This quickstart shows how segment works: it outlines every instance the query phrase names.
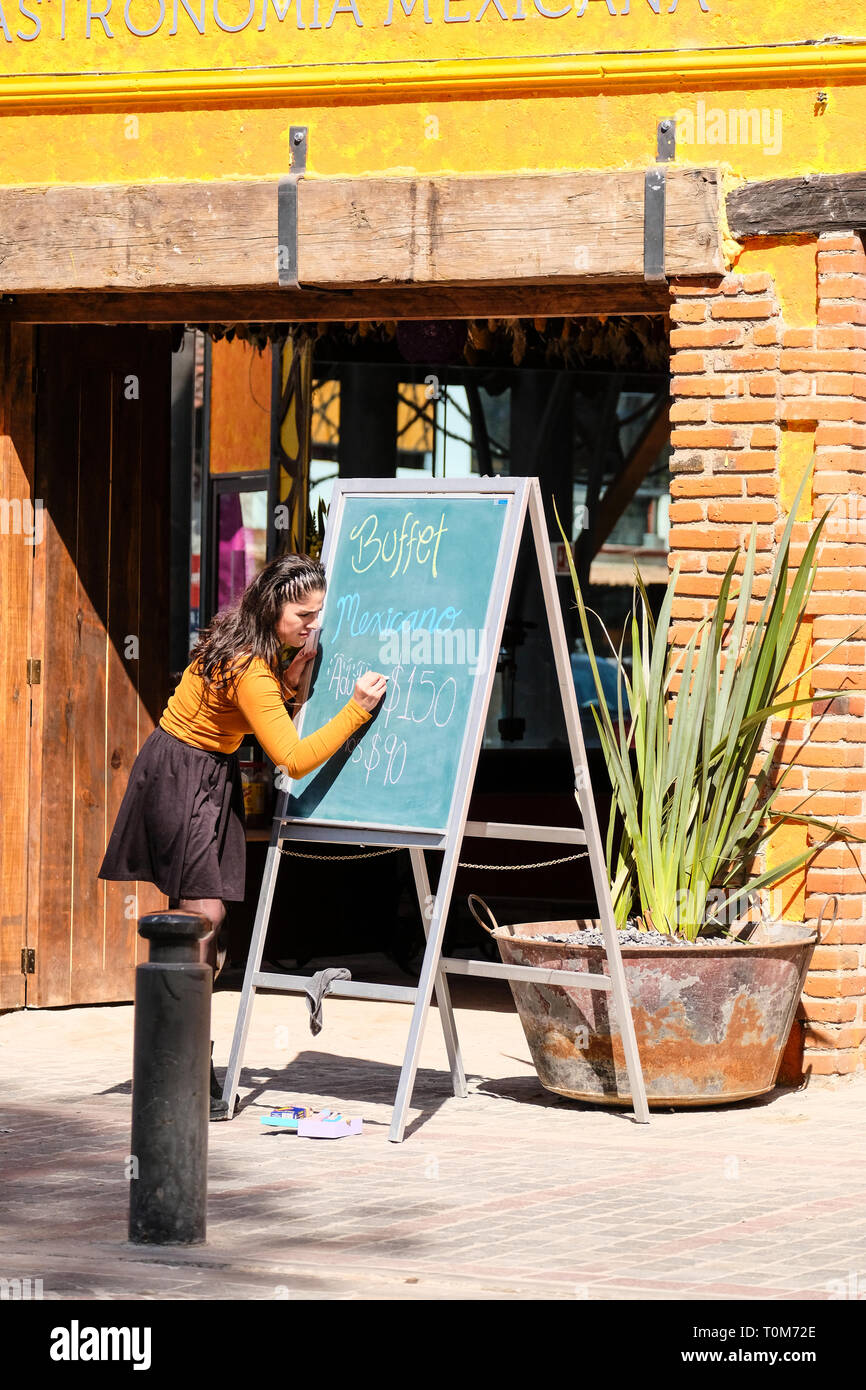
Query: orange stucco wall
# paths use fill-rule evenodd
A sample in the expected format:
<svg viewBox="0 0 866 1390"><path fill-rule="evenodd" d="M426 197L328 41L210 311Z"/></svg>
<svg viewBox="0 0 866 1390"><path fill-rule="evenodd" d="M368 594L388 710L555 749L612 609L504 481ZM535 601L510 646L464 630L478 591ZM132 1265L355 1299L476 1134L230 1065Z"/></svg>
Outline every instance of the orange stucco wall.
<svg viewBox="0 0 866 1390"><path fill-rule="evenodd" d="M275 176L289 167L288 126L310 126L309 175L627 167L654 159L656 122L664 116L678 115L680 160L729 164L734 175L752 178L859 166L866 113L866 17L861 0L841 0L820 10L806 0L619 0L341 0L278 0L151 0L128 0L128 25L121 0L57 0L36 9L42 28L29 42L35 24L3 0L0 29L0 106L4 183ZM128 27L152 28L164 11L165 18L152 36L134 36ZM816 43L824 32L861 41ZM251 20L235 35L218 28L242 23ZM750 113L745 137L737 112ZM815 102L819 88L827 91L827 105ZM87 13L106 12L106 27Z"/></svg>

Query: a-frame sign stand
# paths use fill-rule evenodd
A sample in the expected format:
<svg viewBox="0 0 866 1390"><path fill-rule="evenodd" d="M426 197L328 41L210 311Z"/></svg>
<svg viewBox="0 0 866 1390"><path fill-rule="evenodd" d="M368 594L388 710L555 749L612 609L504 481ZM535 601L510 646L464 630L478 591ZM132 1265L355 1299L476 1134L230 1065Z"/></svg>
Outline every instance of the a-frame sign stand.
<svg viewBox="0 0 866 1390"><path fill-rule="evenodd" d="M499 653L521 537L529 514L575 777L575 791L584 829L467 822L467 814L496 667L494 658L474 681L464 750L445 834L310 823L287 816L289 788L280 792L271 834L223 1094L232 1115L256 989L302 993L307 977L263 972L261 964L283 841L306 841L409 848L427 946L417 987L400 987L354 981L334 982L329 993L337 996L414 1004L389 1137L394 1142L402 1141L417 1070L422 1039L434 988L456 1097L468 1094L447 979L449 973L591 988L611 992L620 1028L635 1120L648 1124L649 1113L588 767L538 479L511 477L436 480L408 487L404 480L342 480L336 485L323 557L326 571L345 496L360 493L381 497L410 493L413 498L430 495L503 496L510 502L488 609L489 653ZM465 836L587 845L610 976L442 957L442 944L461 850ZM431 895L424 853L427 848L445 851L435 898Z"/></svg>

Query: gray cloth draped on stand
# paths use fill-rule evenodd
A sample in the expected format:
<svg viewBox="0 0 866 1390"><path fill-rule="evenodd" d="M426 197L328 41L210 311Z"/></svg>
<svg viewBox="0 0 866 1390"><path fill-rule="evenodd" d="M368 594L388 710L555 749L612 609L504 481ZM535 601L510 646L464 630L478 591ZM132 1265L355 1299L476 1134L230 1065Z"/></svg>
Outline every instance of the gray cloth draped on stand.
<svg viewBox="0 0 866 1390"><path fill-rule="evenodd" d="M339 980L351 980L351 974L349 970L344 968L328 968L317 972L311 977L304 988L310 1013L310 1026L313 1036L317 1035L322 1030L322 1003L324 996L328 993L333 982Z"/></svg>

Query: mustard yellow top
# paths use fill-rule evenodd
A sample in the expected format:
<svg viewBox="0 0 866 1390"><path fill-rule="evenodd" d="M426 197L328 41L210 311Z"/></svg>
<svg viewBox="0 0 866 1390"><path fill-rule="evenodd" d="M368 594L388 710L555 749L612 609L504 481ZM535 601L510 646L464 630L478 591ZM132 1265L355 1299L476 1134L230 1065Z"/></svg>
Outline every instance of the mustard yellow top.
<svg viewBox="0 0 866 1390"><path fill-rule="evenodd" d="M369 720L371 714L352 698L332 720L318 730L301 739L284 705L284 698L291 698L295 692L284 686L261 658L254 658L230 696L223 690L208 690L191 665L186 668L159 721L162 728L183 742L207 751L234 753L248 734L253 733L269 758L293 778L300 778L318 767L337 751L351 734Z"/></svg>

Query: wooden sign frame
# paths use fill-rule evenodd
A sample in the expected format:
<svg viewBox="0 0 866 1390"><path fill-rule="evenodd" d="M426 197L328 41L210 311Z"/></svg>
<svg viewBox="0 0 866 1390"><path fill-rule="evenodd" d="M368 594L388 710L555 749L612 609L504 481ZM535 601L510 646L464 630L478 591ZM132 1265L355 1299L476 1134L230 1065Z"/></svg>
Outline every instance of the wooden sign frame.
<svg viewBox="0 0 866 1390"><path fill-rule="evenodd" d="M409 848L427 946L417 988L354 981L334 981L329 992L336 996L413 1004L413 1012L388 1138L402 1142L434 987L456 1097L468 1094L447 979L449 973L591 988L612 993L620 1028L636 1121L649 1123L649 1112L610 893L605 860L592 791L538 478L473 478L418 481L341 479L335 485L323 556L325 569L339 539L344 500L359 494L373 498L451 496L505 498L508 504L487 611L487 667L475 677L447 828L444 833L344 825L295 819L286 814L291 784L280 793L274 818L223 1093L232 1116L256 989L302 994L308 977L262 972L261 962L284 840ZM524 826L466 820L490 700L520 543L528 517L531 524L575 777L575 793L585 828ZM443 957L442 944L463 842L465 836L529 840L587 846L610 974L594 974ZM445 852L435 896L431 894L424 852L427 848ZM303 734L303 710L297 726Z"/></svg>

